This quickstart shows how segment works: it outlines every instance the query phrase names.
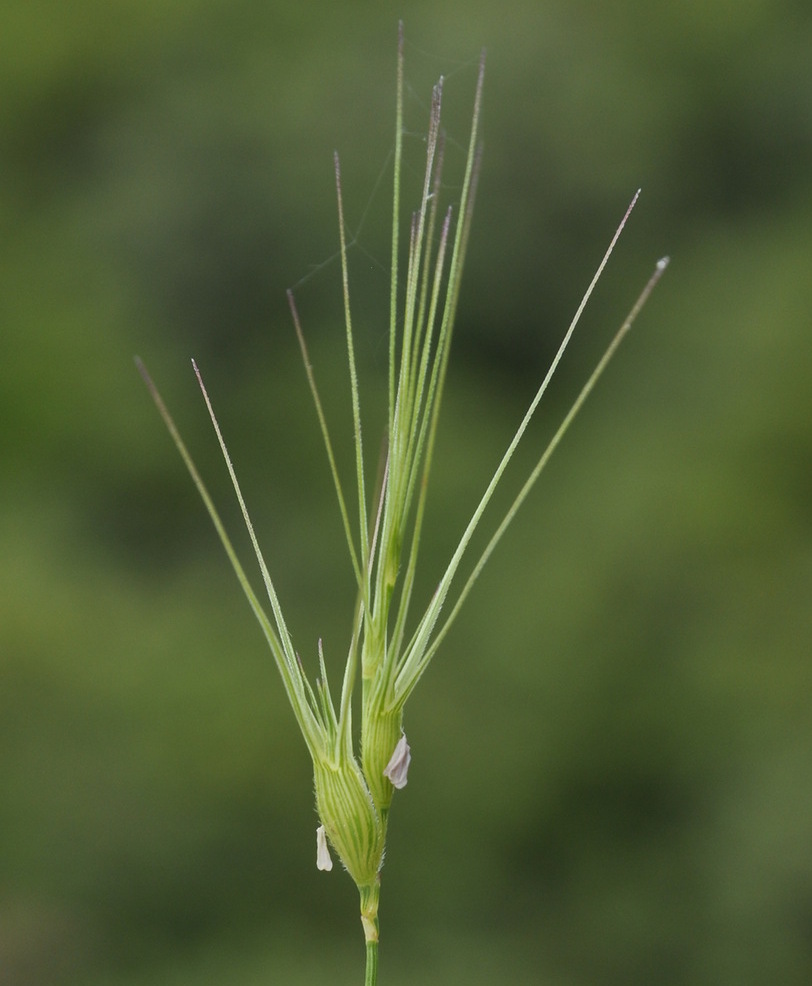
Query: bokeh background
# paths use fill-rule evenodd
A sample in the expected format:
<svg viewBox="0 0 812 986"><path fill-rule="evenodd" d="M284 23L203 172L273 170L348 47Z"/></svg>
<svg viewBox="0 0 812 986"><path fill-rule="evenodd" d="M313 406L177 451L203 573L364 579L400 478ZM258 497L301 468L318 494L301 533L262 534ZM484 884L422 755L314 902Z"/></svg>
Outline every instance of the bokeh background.
<svg viewBox="0 0 812 986"><path fill-rule="evenodd" d="M514 492L662 253L673 257L667 276L497 554L406 713L414 757L408 789L396 801L382 891L382 984L808 984L812 971L812 12L804 0L566 2L559 0L303 3L209 0L11 2L3 7L0 62L0 982L9 986L190 986L361 982L363 958L354 887L341 872L317 873L309 763L263 642L191 485L132 364L140 353L159 384L242 547L238 518L188 359L202 365L303 659L312 668L319 636L337 673L347 644L353 584L284 293L293 283L343 462L351 470L349 406L344 359L331 151L342 154L359 351L370 449L376 445L385 371L389 194L397 17L406 19L409 149L418 159L431 83L445 72L451 186L461 162L480 46L486 46L485 155L423 555L425 599L548 362L634 189L644 192L504 492Z"/></svg>

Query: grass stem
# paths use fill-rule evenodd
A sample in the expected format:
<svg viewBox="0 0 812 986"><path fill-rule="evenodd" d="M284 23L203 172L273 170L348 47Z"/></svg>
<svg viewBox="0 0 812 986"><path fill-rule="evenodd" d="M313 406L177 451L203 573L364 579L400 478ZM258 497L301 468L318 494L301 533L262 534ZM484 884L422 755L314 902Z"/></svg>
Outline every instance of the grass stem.
<svg viewBox="0 0 812 986"><path fill-rule="evenodd" d="M366 942L366 957L365 986L376 986L377 982L378 952L378 940Z"/></svg>

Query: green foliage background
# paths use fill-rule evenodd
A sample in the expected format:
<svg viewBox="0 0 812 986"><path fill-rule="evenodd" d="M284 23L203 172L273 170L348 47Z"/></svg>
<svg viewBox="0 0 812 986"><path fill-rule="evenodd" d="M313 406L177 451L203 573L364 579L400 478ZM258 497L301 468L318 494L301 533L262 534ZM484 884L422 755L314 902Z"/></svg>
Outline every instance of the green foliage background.
<svg viewBox="0 0 812 986"><path fill-rule="evenodd" d="M447 71L448 129L464 142L479 46L488 46L484 167L448 389L423 568L427 594L534 389L635 187L644 193L513 477L515 489L661 254L674 258L649 307L504 543L406 714L414 758L409 786L396 800L382 899L382 983L508 983L556 986L808 983L812 977L812 450L810 371L812 367L812 12L802 0L568 2L259 3L254 0L76 0L70 4L11 1L0 34L0 978L12 986L359 983L363 952L351 881L317 872L309 765L270 659L193 490L131 363L137 351L151 369L236 532L237 517L187 358L196 355L209 385L304 661L313 668L319 636L333 667L343 663L353 591L325 463L283 292L334 253L337 243L331 152L341 152L348 223L357 228L392 144L396 18L406 18L409 127L419 134L432 81ZM388 171L351 257L370 450L377 440L385 360ZM297 291L314 361L349 466L350 426L337 265L324 265Z"/></svg>

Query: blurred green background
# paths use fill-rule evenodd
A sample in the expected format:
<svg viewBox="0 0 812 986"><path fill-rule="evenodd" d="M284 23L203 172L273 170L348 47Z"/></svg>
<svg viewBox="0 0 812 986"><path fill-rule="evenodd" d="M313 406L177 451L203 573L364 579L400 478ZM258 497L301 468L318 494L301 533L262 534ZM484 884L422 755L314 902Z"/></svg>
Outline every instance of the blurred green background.
<svg viewBox="0 0 812 986"><path fill-rule="evenodd" d="M352 466L338 266L328 261L337 246L331 151L341 152L348 224L361 232L351 262L369 449L376 445L386 357L389 154L393 141L396 19L406 19L409 149L418 159L431 83L445 71L451 174L460 165L480 45L488 47L484 165L450 373L423 562L425 599L546 366L634 189L644 192L504 493L514 491L662 253L673 263L632 334L492 562L406 714L414 757L408 790L396 800L382 888L382 985L470 983L560 986L801 983L812 982L812 70L812 10L801 0L565 2L561 0L304 3L209 0L10 2L0 36L0 983L16 986L360 983L363 958L354 887L342 873L317 873L309 763L264 644L191 485L132 364L140 353L162 390L242 547L238 516L187 358L201 363L303 659L312 668L319 636L337 674L347 643L353 585L284 293L304 277L296 294L344 466Z"/></svg>

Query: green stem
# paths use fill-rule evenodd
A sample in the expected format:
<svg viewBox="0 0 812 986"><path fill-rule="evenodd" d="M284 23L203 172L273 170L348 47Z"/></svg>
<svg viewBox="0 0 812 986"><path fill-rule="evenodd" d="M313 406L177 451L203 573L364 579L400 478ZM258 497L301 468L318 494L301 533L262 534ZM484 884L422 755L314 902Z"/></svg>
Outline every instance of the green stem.
<svg viewBox="0 0 812 986"><path fill-rule="evenodd" d="M378 943L376 939L375 941L368 941L366 945L366 961L365 986L376 986L377 977Z"/></svg>
<svg viewBox="0 0 812 986"><path fill-rule="evenodd" d="M361 900L361 920L364 931L366 946L366 963L365 986L376 986L377 978L378 939L379 935L378 916L378 907L380 888L380 882L378 877L373 884L359 888Z"/></svg>

